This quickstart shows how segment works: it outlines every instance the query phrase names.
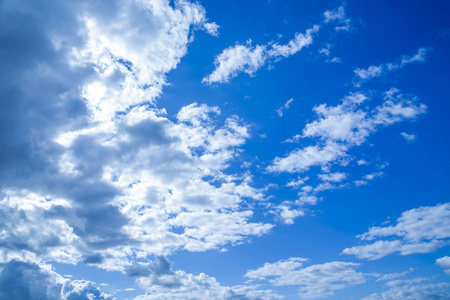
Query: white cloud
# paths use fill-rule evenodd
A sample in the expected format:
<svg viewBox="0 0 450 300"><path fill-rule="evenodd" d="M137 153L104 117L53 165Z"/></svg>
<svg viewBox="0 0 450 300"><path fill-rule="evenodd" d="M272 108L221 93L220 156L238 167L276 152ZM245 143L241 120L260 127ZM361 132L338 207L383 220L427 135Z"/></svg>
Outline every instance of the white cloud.
<svg viewBox="0 0 450 300"><path fill-rule="evenodd" d="M297 142L301 139L311 139L313 143L307 146L294 149L284 157L276 157L271 164L267 167L267 171L273 173L303 173L317 166L321 167L323 172L330 173L330 168L334 165L347 166L353 158L348 154L351 148L362 145L373 134L381 128L406 120L413 120L418 116L426 112L426 105L417 103L416 97L406 98L397 89L393 88L384 93L381 104L371 108L370 104L376 100L370 99L362 92L352 93L342 99L342 103L335 106L328 106L324 103L313 108L318 118L306 124L301 134L298 134L285 142ZM324 182L306 190L306 186L298 193L299 199L283 205L283 208L278 210L280 219L283 219L282 215L289 216L286 220L289 224L293 221L291 215L285 211L296 212L298 216L303 211L296 208L297 205L316 204L319 199L316 194L328 190L349 187L345 182L344 172L335 172L341 175L320 175ZM353 184L357 186L366 184L375 178L384 175L379 170L365 175L360 180L353 180ZM344 182L335 186L329 182Z"/></svg>
<svg viewBox="0 0 450 300"><path fill-rule="evenodd" d="M360 79L365 80L380 76L382 73L382 66L370 66L369 68L365 69L359 69L354 70L355 73Z"/></svg>
<svg viewBox="0 0 450 300"><path fill-rule="evenodd" d="M269 290L259 289L257 285L227 286L222 286L215 278L202 273L198 275L191 274L180 270L173 271L170 264L164 257L158 257L156 263L138 266L134 271L139 271L130 275L140 276L136 281L139 286L148 292L133 299L138 300L163 299L214 299L224 300L239 299L249 299L271 300L284 298Z"/></svg>
<svg viewBox="0 0 450 300"><path fill-rule="evenodd" d="M219 35L219 28L221 27L214 22L207 22L209 23L204 23L204 25L203 25L208 34L218 37Z"/></svg>
<svg viewBox="0 0 450 300"><path fill-rule="evenodd" d="M314 25L311 29L307 29L305 34L297 33L295 34L295 38L291 40L285 45L280 45L277 43L271 45L271 49L267 51L268 56L273 58L282 57L287 57L291 56L295 54L304 48L312 44L313 40L312 34L317 33L319 29L319 25Z"/></svg>
<svg viewBox="0 0 450 300"><path fill-rule="evenodd" d="M0 9L0 20L11 23L11 28L0 28L1 36L10 47L4 49L6 56L14 59L2 62L9 73L2 74L1 92L11 98L9 109L0 109L2 124L0 132L5 152L0 158L0 211L3 215L1 237L5 244L0 251L0 263L14 259L52 261L75 264L81 262L110 270L124 271L135 260L156 254L171 253L179 249L203 251L241 243L253 236L268 233L274 225L253 220L253 205L265 201L264 188L253 188L251 174L227 172L230 163L239 155L242 146L250 136L248 127L236 116L225 117L223 122L214 119L221 112L218 108L194 103L181 108L175 119L168 119L165 110L156 108L156 100L166 82L166 74L175 68L187 50L193 31L207 25L204 9L200 5L186 1L169 2L162 0L134 1L86 1L45 3L8 0ZM19 59L15 53L19 48L24 50Z"/></svg>
<svg viewBox="0 0 450 300"><path fill-rule="evenodd" d="M281 117L283 116L283 112L289 109L290 104L293 102L293 98L290 99L282 106L276 110L276 111L280 118Z"/></svg>
<svg viewBox="0 0 450 300"><path fill-rule="evenodd" d="M324 12L324 21L325 23L336 22L339 24L335 28L336 31L349 31L350 29L351 20L348 18L346 18L344 6L340 6L339 7L333 10L328 10Z"/></svg>
<svg viewBox="0 0 450 300"><path fill-rule="evenodd" d="M1 265L0 280L0 299L59 299L63 300L82 299L88 299L111 300L116 299L109 295L104 293L92 282L84 280L69 280L64 278L55 272L51 270L51 266L47 265L39 265L35 263L13 260L9 262Z"/></svg>
<svg viewBox="0 0 450 300"><path fill-rule="evenodd" d="M318 176L322 181L331 182L340 182L346 179L348 174L340 172L334 172L336 173L323 174L319 174Z"/></svg>
<svg viewBox="0 0 450 300"><path fill-rule="evenodd" d="M355 185L358 186L364 185L368 184L368 182L378 177L381 177L385 174L382 172L372 172L372 173L364 175L362 178L362 179L354 181Z"/></svg>
<svg viewBox="0 0 450 300"><path fill-rule="evenodd" d="M445 256L436 260L436 264L443 269L446 274L450 275L450 258L449 256Z"/></svg>
<svg viewBox="0 0 450 300"><path fill-rule="evenodd" d="M391 89L385 93L384 102L380 105L371 110L364 109L359 105L369 99L364 94L360 92L349 95L342 100L342 104L330 107L324 104L314 107L314 110L318 116L317 120L311 122L306 125L301 136L303 138L316 138L319 142L317 145L309 146L292 151L288 156L282 158L276 157L272 165L268 167L268 171L273 172L301 172L307 170L313 166L331 163L347 155L347 151L354 146L358 146L365 142L370 135L376 132L377 127L390 125L403 120L413 119L427 110L424 104L415 105L416 99L407 99L396 89Z"/></svg>
<svg viewBox="0 0 450 300"><path fill-rule="evenodd" d="M367 81L373 78L381 76L382 74L398 70L403 68L407 65L411 63L420 62L424 62L426 55L430 50L429 48L419 48L416 55L412 56L403 56L401 61L397 63L387 63L381 64L377 66L371 66L366 69L357 68L354 71L358 78L358 82L355 82L355 86L359 86L365 81Z"/></svg>
<svg viewBox="0 0 450 300"><path fill-rule="evenodd" d="M305 34L296 33L294 38L284 45L279 45L278 43L266 45L257 45L253 47L250 39L246 45L237 44L227 48L214 59L215 70L209 75L203 78L202 82L207 84L220 83L225 83L239 74L243 72L251 76L268 61L278 60L282 57L287 57L293 55L313 42L312 34L318 32L319 28L317 25L312 28L308 29Z"/></svg>
<svg viewBox="0 0 450 300"><path fill-rule="evenodd" d="M385 300L408 299L412 300L419 299L429 300L434 299L447 299L450 291L450 283L428 283L429 279L425 278L416 278L411 280L398 280L387 282L386 284L390 289L384 292L380 293L376 293L362 299L365 300Z"/></svg>
<svg viewBox="0 0 450 300"><path fill-rule="evenodd" d="M267 280L271 284L275 286L298 286L299 297L305 299L325 298L333 296L335 291L355 285L361 284L366 282L365 274L355 271L359 264L347 262L340 262L336 261L322 264L311 265L307 267L303 267L303 263L308 260L296 257L292 257L286 260L282 260L275 263L265 263L264 266L255 270L249 270L245 276L254 280Z"/></svg>
<svg viewBox="0 0 450 300"><path fill-rule="evenodd" d="M429 49L427 48L419 48L417 52L418 53L413 56L403 56L400 67L406 66L404 65L415 62L421 62L425 61L425 58Z"/></svg>
<svg viewBox="0 0 450 300"><path fill-rule="evenodd" d="M251 76L261 67L265 64L266 59L265 50L266 46L257 45L256 47L251 46L251 40L245 45L236 44L235 46L230 46L215 58L215 69L213 73L203 79L202 82L209 84L218 82L221 83L229 82L230 79L236 77L239 73L244 72Z"/></svg>
<svg viewBox="0 0 450 300"><path fill-rule="evenodd" d="M311 166L322 165L332 162L346 154L347 147L334 143L328 143L324 146L310 146L300 149L298 149L292 152L285 158L276 158L271 166L266 169L270 172L282 172L295 173L304 171L309 169Z"/></svg>
<svg viewBox="0 0 450 300"><path fill-rule="evenodd" d="M376 280L377 281L386 281L395 279L401 277L403 277L412 272L416 269L412 268L410 268L409 270L399 273L394 273L386 274Z"/></svg>
<svg viewBox="0 0 450 300"><path fill-rule="evenodd" d="M407 142L413 142L416 138L417 137L413 134L408 134L404 132L402 132L401 135Z"/></svg>
<svg viewBox="0 0 450 300"><path fill-rule="evenodd" d="M286 186L291 187L297 189L302 185L306 183L304 182L310 179L307 176L303 178L298 177L296 180L292 180L286 184Z"/></svg>
<svg viewBox="0 0 450 300"><path fill-rule="evenodd" d="M339 7L333 10L328 10L324 12L324 16L325 20L323 20L327 23L331 21L342 20L345 18L345 14L344 7L342 6Z"/></svg>
<svg viewBox="0 0 450 300"><path fill-rule="evenodd" d="M372 260L381 258L387 255L398 252L403 255L434 252L438 249L447 245L450 243L450 204L446 203L433 206L426 206L406 211L397 219L397 224L383 227L371 227L369 231L359 236L360 239L369 241L376 240L374 243L344 249L343 253L355 255L359 258ZM382 240L387 237L392 237L388 240Z"/></svg>

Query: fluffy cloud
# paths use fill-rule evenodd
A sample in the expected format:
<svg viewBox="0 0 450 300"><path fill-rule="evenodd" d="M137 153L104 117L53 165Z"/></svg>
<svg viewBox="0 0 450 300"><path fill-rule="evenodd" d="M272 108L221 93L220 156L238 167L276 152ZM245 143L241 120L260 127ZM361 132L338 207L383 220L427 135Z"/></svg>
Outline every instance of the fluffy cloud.
<svg viewBox="0 0 450 300"><path fill-rule="evenodd" d="M10 71L0 74L3 83L0 90L7 100L1 103L0 116L0 164L0 212L2 219L0 262L7 262L13 259L70 263L82 262L111 270L125 271L136 259L177 250L202 251L245 242L249 237L267 233L274 225L251 221L253 214L248 203L264 201L263 189L253 188L250 174L225 172L231 161L239 155L239 149L250 136L248 128L237 116L229 116L223 123L213 120L220 112L219 108L193 103L182 108L174 119L168 119L165 110L156 108L156 100L166 82L166 74L175 68L186 52L194 30L204 28L213 34L218 27L206 22L205 11L200 5L186 1L147 0L143 1L80 1L73 3L54 1L3 1L0 7L1 43L9 46L1 48L4 66ZM90 290L88 283L71 284L78 291L81 284Z"/></svg>
<svg viewBox="0 0 450 300"><path fill-rule="evenodd" d="M441 267L444 271L445 273L450 275L450 258L449 256L445 256L436 260L436 264Z"/></svg>
<svg viewBox="0 0 450 300"><path fill-rule="evenodd" d="M370 79L381 76L383 73L395 71L403 68L409 64L417 62L421 62L425 61L426 55L430 50L429 48L419 48L417 52L414 56L403 56L401 60L397 63L389 63L381 64L377 66L371 66L366 69L357 68L354 71L358 78L358 81L354 84L359 87L361 83Z"/></svg>
<svg viewBox="0 0 450 300"><path fill-rule="evenodd" d="M286 260L282 260L275 263L267 263L262 267L255 270L249 270L245 276L254 280L268 280L273 286L299 286L299 297L305 299L323 298L333 296L335 291L355 285L361 284L366 282L365 274L355 271L359 264L347 262L337 262L337 261L303 267L303 263L308 260L302 258L292 257Z"/></svg>
<svg viewBox="0 0 450 300"><path fill-rule="evenodd" d="M296 33L294 39L290 40L287 44L281 45L277 43L266 45L260 45L252 46L250 40L244 45L238 44L227 48L214 59L215 70L201 81L207 84L220 83L225 83L239 74L243 72L251 76L260 68L265 65L267 61L274 61L293 55L309 45L313 42L312 34L320 30L317 25L312 28L308 29L305 34Z"/></svg>
<svg viewBox="0 0 450 300"><path fill-rule="evenodd" d="M65 279L58 274L51 270L51 266L45 265L40 266L34 263L23 262L15 260L9 262L1 265L0 280L0 298L5 299L28 299L69 300L108 299L113 300L113 297L102 292L94 283L83 280L72 280Z"/></svg>
<svg viewBox="0 0 450 300"><path fill-rule="evenodd" d="M146 295L137 296L135 300L158 299L219 299L223 300L230 299L259 299L264 300L281 299L282 297L269 290L262 290L253 285L227 287L222 285L214 278L202 273L198 275L190 274L180 270L176 271L172 270L171 264L165 257L157 257L157 262L139 265L128 270L128 275L133 276L140 276L137 280L138 285L147 291Z"/></svg>
<svg viewBox="0 0 450 300"><path fill-rule="evenodd" d="M407 299L443 299L447 299L450 291L450 283L428 283L429 279L425 278L416 278L411 280L398 280L387 282L386 284L390 289L384 292L380 293L376 293L364 298L363 300L384 300Z"/></svg>
<svg viewBox="0 0 450 300"><path fill-rule="evenodd" d="M370 135L376 132L377 127L390 125L403 120L412 119L425 112L426 106L423 104L415 105L415 99L407 99L396 89L392 89L384 94L384 102L371 110L364 109L359 105L369 99L362 93L358 92L344 98L342 104L332 107L322 104L313 108L317 115L318 119L306 125L301 136L296 138L314 138L318 139L320 143L295 150L287 156L283 158L276 158L273 163L268 169L271 172L289 172L291 173L304 171L315 165L321 165L330 163L346 155L348 150L354 146L358 146L365 142Z"/></svg>
<svg viewBox="0 0 450 300"><path fill-rule="evenodd" d="M397 224L383 227L371 227L369 231L359 236L360 239L368 241L377 240L373 243L344 249L343 253L355 255L360 258L372 260L381 258L387 255L398 252L404 255L419 253L426 253L433 252L440 248L450 244L450 204L446 203L433 206L426 206L406 211L397 219ZM388 237L393 237L388 240L382 240Z"/></svg>

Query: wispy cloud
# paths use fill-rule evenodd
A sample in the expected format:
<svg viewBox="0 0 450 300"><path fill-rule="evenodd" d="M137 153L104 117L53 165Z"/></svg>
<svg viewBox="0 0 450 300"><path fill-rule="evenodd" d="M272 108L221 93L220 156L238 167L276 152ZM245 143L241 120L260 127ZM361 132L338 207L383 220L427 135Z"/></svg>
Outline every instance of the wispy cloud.
<svg viewBox="0 0 450 300"><path fill-rule="evenodd" d="M379 77L383 74L399 70L412 63L420 62L424 62L427 54L430 50L430 48L419 48L416 55L410 56L402 56L402 59L397 63L389 63L381 64L377 66L371 66L365 69L358 68L353 71L359 79L353 84L356 86L360 86L364 82L369 80L373 78Z"/></svg>
<svg viewBox="0 0 450 300"><path fill-rule="evenodd" d="M292 97L291 99L288 100L283 106L279 107L276 111L280 118L281 116L282 118L284 111L285 111L289 109L290 104L294 101Z"/></svg>

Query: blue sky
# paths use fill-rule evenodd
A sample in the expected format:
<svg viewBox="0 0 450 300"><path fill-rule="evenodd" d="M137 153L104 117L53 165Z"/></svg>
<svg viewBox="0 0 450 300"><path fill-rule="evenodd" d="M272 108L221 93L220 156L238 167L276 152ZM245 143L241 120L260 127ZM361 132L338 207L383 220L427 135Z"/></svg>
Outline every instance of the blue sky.
<svg viewBox="0 0 450 300"><path fill-rule="evenodd" d="M449 136L450 4L445 1L296 1L280 0L218 1L112 0L108 1L0 0L1 109L0 114L0 299L450 299L450 247Z"/></svg>

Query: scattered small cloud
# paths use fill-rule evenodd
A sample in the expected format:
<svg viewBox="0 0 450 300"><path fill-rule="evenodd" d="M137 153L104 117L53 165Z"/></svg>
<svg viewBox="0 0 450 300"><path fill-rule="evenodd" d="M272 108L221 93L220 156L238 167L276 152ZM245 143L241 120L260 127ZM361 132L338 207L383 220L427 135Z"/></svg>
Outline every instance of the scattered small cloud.
<svg viewBox="0 0 450 300"><path fill-rule="evenodd" d="M416 135L412 134L408 134L404 132L402 132L401 135L407 142L412 142L416 140Z"/></svg>
<svg viewBox="0 0 450 300"><path fill-rule="evenodd" d="M290 99L282 106L276 110L276 111L280 118L281 117L283 116L284 111L287 111L289 109L290 105L294 100L292 97L291 99Z"/></svg>

